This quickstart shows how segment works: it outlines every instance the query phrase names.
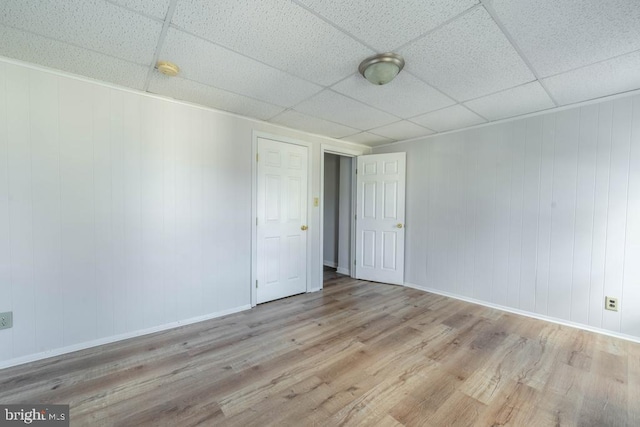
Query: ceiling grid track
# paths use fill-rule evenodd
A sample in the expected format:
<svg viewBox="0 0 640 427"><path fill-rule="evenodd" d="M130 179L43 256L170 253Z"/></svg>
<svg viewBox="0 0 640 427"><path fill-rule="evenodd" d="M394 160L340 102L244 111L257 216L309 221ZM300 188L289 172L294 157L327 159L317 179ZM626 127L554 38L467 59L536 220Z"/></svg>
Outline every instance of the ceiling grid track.
<svg viewBox="0 0 640 427"><path fill-rule="evenodd" d="M505 36L514 49L527 66L543 89L556 107L560 105L543 82L539 74L522 50L498 17L489 0L481 0L481 2L487 12L491 17L495 23Z"/></svg>
<svg viewBox="0 0 640 427"><path fill-rule="evenodd" d="M326 18L298 0L292 0L292 4L293 3L315 16L319 19L325 22L333 27L339 31L343 33L364 46L370 49L374 52L376 52L375 48L366 42L357 37L345 29L337 25L337 24Z"/></svg>
<svg viewBox="0 0 640 427"><path fill-rule="evenodd" d="M435 27L424 33L410 40L395 48L394 51L399 51L408 46L447 26L447 25L474 11L482 6L481 4L477 4L450 18Z"/></svg>
<svg viewBox="0 0 640 427"><path fill-rule="evenodd" d="M175 10L177 6L177 0L172 0L167 11L161 32L158 41L153 58L148 71L144 84L143 91L147 92L157 63L158 62L160 53L163 45L174 14Z"/></svg>

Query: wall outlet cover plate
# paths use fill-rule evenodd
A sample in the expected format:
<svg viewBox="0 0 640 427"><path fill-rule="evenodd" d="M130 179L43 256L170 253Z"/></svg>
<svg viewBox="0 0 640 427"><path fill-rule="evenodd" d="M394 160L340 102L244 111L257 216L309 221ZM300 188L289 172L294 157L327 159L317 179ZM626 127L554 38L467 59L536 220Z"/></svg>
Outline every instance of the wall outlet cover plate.
<svg viewBox="0 0 640 427"><path fill-rule="evenodd" d="M605 297L605 309L607 310L614 311L618 311L618 307L619 307L618 303L618 299L613 297Z"/></svg>
<svg viewBox="0 0 640 427"><path fill-rule="evenodd" d="M5 313L0 313L0 329L7 329L12 327L13 323L13 316L12 312L3 312Z"/></svg>

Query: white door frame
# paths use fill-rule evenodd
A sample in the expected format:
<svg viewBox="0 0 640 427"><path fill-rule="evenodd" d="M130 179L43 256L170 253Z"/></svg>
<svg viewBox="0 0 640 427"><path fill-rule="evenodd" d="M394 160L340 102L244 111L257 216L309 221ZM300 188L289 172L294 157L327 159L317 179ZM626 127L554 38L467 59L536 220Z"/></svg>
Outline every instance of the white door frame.
<svg viewBox="0 0 640 427"><path fill-rule="evenodd" d="M321 144L320 159L320 201L319 206L320 212L319 257L318 262L320 266L320 273L319 282L323 287L323 270L324 222L324 173L325 153L334 154L341 156L352 158L352 176L351 201L352 201L350 221L351 221L351 243L350 247L351 251L350 258L350 262L355 259L355 225L354 214L356 211L355 205L356 201L356 190L355 173L356 169L355 158L360 155L369 154L369 150L362 148L363 149L341 147L328 144ZM355 269L350 265L351 278L355 276Z"/></svg>
<svg viewBox="0 0 640 427"><path fill-rule="evenodd" d="M257 204L257 167L258 139L261 138L275 141L285 143L307 147L308 152L307 161L307 224L310 224L312 216L312 187L312 162L313 154L311 144L303 141L281 136L253 130L252 141L252 190L251 247L251 274L250 291L251 307L257 306L257 291L255 286L257 279L257 228L256 221L258 209ZM311 292L311 286L312 242L311 233L307 237L307 255L306 264L307 268L306 281L306 292Z"/></svg>

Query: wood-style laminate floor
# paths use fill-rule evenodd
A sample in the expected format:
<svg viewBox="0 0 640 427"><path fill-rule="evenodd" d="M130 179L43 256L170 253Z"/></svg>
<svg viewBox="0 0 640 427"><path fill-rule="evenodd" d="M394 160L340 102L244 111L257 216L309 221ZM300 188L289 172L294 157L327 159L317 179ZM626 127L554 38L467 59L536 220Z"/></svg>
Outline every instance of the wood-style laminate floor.
<svg viewBox="0 0 640 427"><path fill-rule="evenodd" d="M235 426L388 425L427 426L626 426L640 426L640 345L617 339L503 312L411 289L356 280L329 273L324 291L263 304L252 310L209 321L0 371L0 403L67 403L71 405L71 426L154 426L231 425Z"/></svg>

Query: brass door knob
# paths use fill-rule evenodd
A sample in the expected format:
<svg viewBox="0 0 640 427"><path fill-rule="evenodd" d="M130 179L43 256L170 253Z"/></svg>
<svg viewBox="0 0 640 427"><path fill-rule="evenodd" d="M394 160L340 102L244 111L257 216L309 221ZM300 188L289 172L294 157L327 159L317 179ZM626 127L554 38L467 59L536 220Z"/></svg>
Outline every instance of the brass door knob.
<svg viewBox="0 0 640 427"><path fill-rule="evenodd" d="M399 223L395 226L400 229L403 228L403 224L401 223Z"/></svg>
<svg viewBox="0 0 640 427"><path fill-rule="evenodd" d="M302 225L301 228L302 231L305 231L309 228L305 225Z"/></svg>

